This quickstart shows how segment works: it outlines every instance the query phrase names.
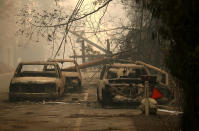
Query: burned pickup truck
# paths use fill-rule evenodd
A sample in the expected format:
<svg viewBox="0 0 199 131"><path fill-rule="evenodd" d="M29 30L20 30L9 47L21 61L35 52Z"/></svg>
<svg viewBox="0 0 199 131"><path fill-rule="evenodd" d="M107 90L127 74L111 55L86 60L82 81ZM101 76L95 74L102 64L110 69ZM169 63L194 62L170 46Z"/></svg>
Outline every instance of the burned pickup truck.
<svg viewBox="0 0 199 131"><path fill-rule="evenodd" d="M64 80L61 73L60 69L57 63L49 62L21 62L23 63L19 63L19 64L10 83L9 92L9 100L11 101L27 99L35 100L46 99L55 99L63 95L64 89ZM51 69L51 68L55 69L52 71L48 71L45 69Z"/></svg>
<svg viewBox="0 0 199 131"><path fill-rule="evenodd" d="M62 76L64 77L65 81L65 87L66 91L68 89L76 89L81 87L82 79L81 73L78 65L76 61L75 60L65 59L51 59L47 61L54 62L58 63L61 68Z"/></svg>
<svg viewBox="0 0 199 131"><path fill-rule="evenodd" d="M131 103L135 103L139 104L144 97L145 89L145 81L148 81L149 90L148 91L149 97L155 99L158 103L159 104L163 103L167 103L171 97L169 89L167 88L168 84L168 74L164 71L158 68L143 62L137 61L139 62L131 63L117 63L107 64L103 67L100 75L100 79L99 84L97 90L97 98L100 103L105 104L109 104L115 102ZM156 75L151 73L151 69L152 69L158 72L157 74L162 74L160 75Z"/></svg>
<svg viewBox="0 0 199 131"><path fill-rule="evenodd" d="M150 75L150 73L148 70L148 69L141 65L131 64L120 64L114 63L116 64L108 64L103 67L100 77L100 80L99 85L97 89L97 95L98 101L104 104L108 104L112 102L118 102L122 101L133 102L139 102L139 96L142 97L144 92L144 85L143 87L141 76L144 75Z"/></svg>

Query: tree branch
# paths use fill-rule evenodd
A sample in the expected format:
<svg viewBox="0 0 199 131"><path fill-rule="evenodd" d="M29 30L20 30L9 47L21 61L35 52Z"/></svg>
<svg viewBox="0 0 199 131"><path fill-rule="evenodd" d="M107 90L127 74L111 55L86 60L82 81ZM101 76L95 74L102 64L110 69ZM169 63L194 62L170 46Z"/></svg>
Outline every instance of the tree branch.
<svg viewBox="0 0 199 131"><path fill-rule="evenodd" d="M44 25L39 26L32 23L30 23L34 26L39 27L55 27L64 26L71 22L73 22L84 18L95 13L110 3L112 0L107 0L103 5L99 7L95 10L89 13L85 14L85 15L78 18L74 18L70 20L66 23L64 23L53 25L46 25L42 26Z"/></svg>
<svg viewBox="0 0 199 131"><path fill-rule="evenodd" d="M84 15L84 16L77 18L75 18L71 21L74 21L82 19L88 16L93 14L94 13L98 11L110 3L112 0L107 0L102 6L98 7L99 8L89 13Z"/></svg>

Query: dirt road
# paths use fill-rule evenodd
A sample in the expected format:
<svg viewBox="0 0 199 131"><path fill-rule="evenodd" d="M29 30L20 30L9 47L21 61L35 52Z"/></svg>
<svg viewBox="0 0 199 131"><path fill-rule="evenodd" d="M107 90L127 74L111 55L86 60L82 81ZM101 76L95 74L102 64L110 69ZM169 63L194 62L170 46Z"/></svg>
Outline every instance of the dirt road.
<svg viewBox="0 0 199 131"><path fill-rule="evenodd" d="M103 107L97 103L96 90L96 86L97 86L95 81L90 82L85 80L83 83L83 87L81 91L67 92L63 97L58 100L54 101L28 102L30 101L18 102L12 103L8 101L8 91L7 89L9 78L4 78L7 79L3 82L1 78L0 101L0 130L11 131L69 131L90 130L94 131L99 130L119 130L142 131L159 130L166 131L171 130L167 127L171 127L172 130L177 128L174 121L174 125L167 125L169 120L170 121L176 120L176 116L164 115L153 116L147 117L141 114L140 110L124 107ZM172 122L169 123L172 124Z"/></svg>

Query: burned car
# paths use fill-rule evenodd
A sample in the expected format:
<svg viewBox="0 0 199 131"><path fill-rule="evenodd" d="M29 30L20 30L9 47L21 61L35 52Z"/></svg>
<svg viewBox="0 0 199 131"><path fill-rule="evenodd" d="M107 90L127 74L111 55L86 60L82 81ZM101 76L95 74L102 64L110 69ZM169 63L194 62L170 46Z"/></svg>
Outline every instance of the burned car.
<svg viewBox="0 0 199 131"><path fill-rule="evenodd" d="M135 102L139 103L144 93L144 87L143 83L142 76L149 75L151 75L150 74L149 70L142 65L132 64L127 64L115 63L113 64L108 64L104 66L101 72L100 77L99 85L97 89L97 98L100 103L105 104L109 104L113 102Z"/></svg>
<svg viewBox="0 0 199 131"><path fill-rule="evenodd" d="M74 89L74 88L76 89L81 87L82 78L80 70L78 65L76 61L75 60L65 59L58 59L52 60L53 59L47 61L54 62L58 63L61 68L62 76L64 77L65 81L65 89L70 89L70 88Z"/></svg>
<svg viewBox="0 0 199 131"><path fill-rule="evenodd" d="M28 99L35 99L33 100L42 99L55 99L63 95L64 89L64 78L63 78L59 67L57 63L49 62L21 62L23 63L19 63L18 67L17 67L13 77L11 80L9 90L9 99L10 101ZM52 68L55 70L48 71L45 69L50 69Z"/></svg>

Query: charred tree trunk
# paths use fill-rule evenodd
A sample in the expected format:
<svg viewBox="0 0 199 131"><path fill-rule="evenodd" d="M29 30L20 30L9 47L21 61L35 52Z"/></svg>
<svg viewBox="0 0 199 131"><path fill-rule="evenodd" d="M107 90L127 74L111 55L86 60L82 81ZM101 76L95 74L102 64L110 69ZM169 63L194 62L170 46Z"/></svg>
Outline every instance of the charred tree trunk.
<svg viewBox="0 0 199 131"><path fill-rule="evenodd" d="M198 102L199 98L199 86L194 83L184 83L184 87L185 85L186 87L184 90L185 94L185 98L184 113L182 119L182 130L185 131L199 131L199 125L198 127L199 121L199 100Z"/></svg>

